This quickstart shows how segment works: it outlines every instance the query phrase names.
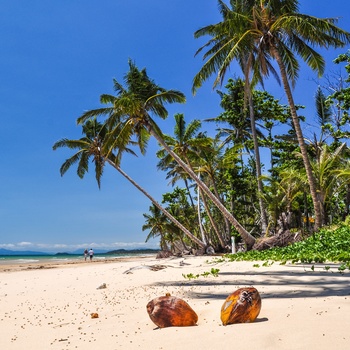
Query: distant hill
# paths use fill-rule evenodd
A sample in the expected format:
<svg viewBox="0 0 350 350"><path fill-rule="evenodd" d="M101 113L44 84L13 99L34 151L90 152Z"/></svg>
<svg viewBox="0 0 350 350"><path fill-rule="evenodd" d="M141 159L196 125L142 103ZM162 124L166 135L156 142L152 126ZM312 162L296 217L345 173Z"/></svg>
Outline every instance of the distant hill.
<svg viewBox="0 0 350 350"><path fill-rule="evenodd" d="M68 254L83 255L84 251L84 249L80 249L67 253ZM95 254L106 254L107 252L107 250L95 249L93 249ZM89 250L90 248L88 247L87 249Z"/></svg>
<svg viewBox="0 0 350 350"><path fill-rule="evenodd" d="M20 256L24 255L51 256L56 255L54 256L75 255L83 255L84 250L77 250L70 252L65 252L49 253L33 251L17 251L4 249L0 248L0 255L7 256ZM125 249L121 249L109 251L106 250L94 249L94 254L108 254L112 255L121 254L125 255L126 254L156 254L160 249L150 249L146 248L144 249L131 249L129 250Z"/></svg>
<svg viewBox="0 0 350 350"><path fill-rule="evenodd" d="M14 251L0 248L0 255L13 255L17 256L22 255L38 255L47 256L52 255L52 254L40 252L32 251Z"/></svg>
<svg viewBox="0 0 350 350"><path fill-rule="evenodd" d="M142 249L119 249L110 251L106 250L97 249L93 249L95 254L111 254L109 255L118 254L151 254L159 252L159 249L151 249L146 248ZM77 254L82 255L84 250L76 250L72 252L66 253L64 254ZM62 254L64 253L59 253Z"/></svg>

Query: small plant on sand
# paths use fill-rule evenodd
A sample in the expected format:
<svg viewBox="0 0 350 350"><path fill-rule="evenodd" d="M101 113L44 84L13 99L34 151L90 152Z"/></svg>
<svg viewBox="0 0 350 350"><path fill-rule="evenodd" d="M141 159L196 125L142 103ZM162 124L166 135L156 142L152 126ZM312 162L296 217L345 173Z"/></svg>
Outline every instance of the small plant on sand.
<svg viewBox="0 0 350 350"><path fill-rule="evenodd" d="M186 279L190 279L188 280L195 279L196 279L200 277L201 276L206 278L206 277L210 276L210 275L214 277L218 277L219 269L212 268L210 271L203 272L202 274L198 274L194 275L193 273L186 274L182 274L182 276Z"/></svg>
<svg viewBox="0 0 350 350"><path fill-rule="evenodd" d="M338 271L343 274L346 269L350 270L350 262L347 262L343 263L338 267Z"/></svg>
<svg viewBox="0 0 350 350"><path fill-rule="evenodd" d="M195 275L192 273L188 273L190 274L182 274L182 276L186 279L190 279L188 280L199 278L200 275L199 274Z"/></svg>
<svg viewBox="0 0 350 350"><path fill-rule="evenodd" d="M218 269L212 268L210 272L211 275L215 277L218 277L218 273L221 271Z"/></svg>

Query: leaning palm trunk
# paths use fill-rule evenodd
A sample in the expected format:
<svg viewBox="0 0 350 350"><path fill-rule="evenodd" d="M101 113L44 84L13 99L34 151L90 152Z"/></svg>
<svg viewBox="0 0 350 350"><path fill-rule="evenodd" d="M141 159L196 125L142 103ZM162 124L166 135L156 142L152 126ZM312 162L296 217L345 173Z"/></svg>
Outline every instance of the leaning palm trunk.
<svg viewBox="0 0 350 350"><path fill-rule="evenodd" d="M225 225L226 233L226 239L227 241L231 240L230 235L231 237L231 226L229 220L224 216ZM221 199L217 189L215 178L212 175L211 179L214 192L215 196L218 198L221 203L223 203L223 200ZM221 237L218 235L220 242L222 241L222 235ZM221 246L224 248L226 247L226 244L225 244Z"/></svg>
<svg viewBox="0 0 350 350"><path fill-rule="evenodd" d="M203 196L203 202L205 206L208 216L221 245L222 249L225 249L226 246L225 241L222 235L219 231L216 224L213 219L206 200L205 196ZM221 199L219 194L214 176L210 176L210 178L212 182L213 190L215 195L219 200L222 204L222 199ZM228 236L230 236L230 223L226 217L224 217L225 224L226 228L226 232L228 233Z"/></svg>
<svg viewBox="0 0 350 350"><path fill-rule="evenodd" d="M153 129L149 122L147 128L151 135L154 136L159 143L174 159L184 170L197 184L201 189L210 199L214 204L222 213L232 224L242 237L247 246L247 249L251 249L255 243L255 239L249 232L244 229L241 225L234 217L225 207L220 201L200 179L196 175L192 169L174 152L171 149L165 142L162 137L159 136Z"/></svg>
<svg viewBox="0 0 350 350"><path fill-rule="evenodd" d="M317 230L322 226L322 218L320 206L320 202L317 193L316 182L311 166L309 158L307 153L307 149L297 114L295 105L291 90L286 73L286 69L284 65L281 57L276 47L273 52L279 67L281 74L283 85L287 96L292 118L293 123L297 137L301 153L307 176L314 209L315 216L315 220L314 229Z"/></svg>
<svg viewBox="0 0 350 350"><path fill-rule="evenodd" d="M224 241L224 239L217 226L214 220L209 207L208 208L207 200L205 196L202 196L202 200L206 211L210 222L217 237L220 243L222 249L225 249L226 245Z"/></svg>
<svg viewBox="0 0 350 350"><path fill-rule="evenodd" d="M189 239L195 243L200 247L204 249L207 245L201 241L188 230L179 222L164 208L147 192L141 187L130 177L117 165L111 160L107 158L106 157L106 161L122 175L129 181L148 198L149 198L154 205L165 214L167 218L173 222L177 227L179 227L182 232L184 232Z"/></svg>

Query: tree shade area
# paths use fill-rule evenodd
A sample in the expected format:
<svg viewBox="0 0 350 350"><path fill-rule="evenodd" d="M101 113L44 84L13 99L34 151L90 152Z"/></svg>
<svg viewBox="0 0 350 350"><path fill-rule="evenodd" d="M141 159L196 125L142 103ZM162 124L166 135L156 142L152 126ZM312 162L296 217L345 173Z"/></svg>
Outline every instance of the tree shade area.
<svg viewBox="0 0 350 350"><path fill-rule="evenodd" d="M209 41L197 51L197 55L203 54L204 64L193 80L193 92L197 91L207 79L216 74L214 85L220 98L221 114L205 120L187 120L183 114L174 114L175 126L172 134L164 134L157 122L168 117L167 105L187 102L182 92L160 86L131 60L122 82L113 81L115 95L105 94L100 95L101 108L87 111L76 120L82 127L83 137L75 140L62 139L54 144L53 149L64 147L76 150L75 154L64 162L60 171L63 176L72 165L77 165L77 175L83 179L92 162L99 187L105 166L110 165L150 199L151 204L142 229L148 232L146 240L158 237L161 249L176 254L230 252L237 249L258 250L265 241L264 249L282 245L287 246L273 251L271 258L256 252L243 258L319 262L330 260L348 262L350 257L344 248L348 249L350 232L344 225L336 231L324 231L323 227L342 224L349 217L350 203L350 152L349 148L350 70L350 54L346 52L335 59L335 64L343 66L348 76L331 77L324 86L315 86L315 98L312 102L317 112L317 123L311 135L304 135L303 127L309 118L302 115L304 106L295 104L292 89L296 85L301 60L320 76L324 73L324 60L316 50L323 47L340 48L350 44L350 34L336 25L336 19L322 19L298 13L298 1L232 1L228 4L218 0L222 21L198 30L194 37L209 37ZM158 170L163 171L172 189L159 201L122 171L122 156L145 155L151 137L158 142ZM285 106L264 88L264 81L273 76L282 87L288 102ZM203 128L204 123L216 124L216 133L210 136ZM229 68L235 62L240 66L234 76L228 76ZM307 244L317 242L318 251L312 251ZM244 255L238 254L231 259L240 259ZM345 243L341 248L334 240ZM335 245L342 251L337 253Z"/></svg>

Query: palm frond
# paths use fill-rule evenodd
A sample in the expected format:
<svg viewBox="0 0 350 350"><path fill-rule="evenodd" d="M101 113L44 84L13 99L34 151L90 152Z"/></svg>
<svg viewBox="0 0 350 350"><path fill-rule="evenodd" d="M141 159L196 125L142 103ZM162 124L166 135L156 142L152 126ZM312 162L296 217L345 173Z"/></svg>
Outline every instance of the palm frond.
<svg viewBox="0 0 350 350"><path fill-rule="evenodd" d="M108 107L106 108L102 108L91 110L88 111L84 113L79 117L77 119L77 124L84 124L87 120L100 117L107 117L111 115L114 111L113 107Z"/></svg>
<svg viewBox="0 0 350 350"><path fill-rule="evenodd" d="M86 152L81 152L81 155L77 169L77 174L81 180L88 171L89 167L89 163L90 155Z"/></svg>
<svg viewBox="0 0 350 350"><path fill-rule="evenodd" d="M61 176L63 176L71 166L80 161L81 157L82 157L83 151L79 151L71 157L66 160L62 165L60 168L60 172Z"/></svg>
<svg viewBox="0 0 350 350"><path fill-rule="evenodd" d="M88 147L89 143L89 141L87 138L83 138L78 140L70 140L66 138L63 138L55 143L53 146L53 150L55 150L59 148L66 147L72 149L79 149L83 148Z"/></svg>

